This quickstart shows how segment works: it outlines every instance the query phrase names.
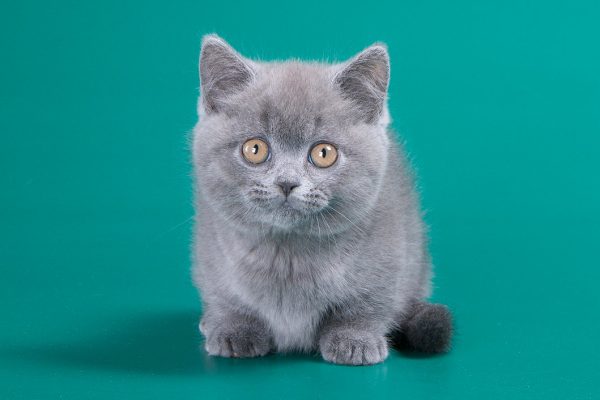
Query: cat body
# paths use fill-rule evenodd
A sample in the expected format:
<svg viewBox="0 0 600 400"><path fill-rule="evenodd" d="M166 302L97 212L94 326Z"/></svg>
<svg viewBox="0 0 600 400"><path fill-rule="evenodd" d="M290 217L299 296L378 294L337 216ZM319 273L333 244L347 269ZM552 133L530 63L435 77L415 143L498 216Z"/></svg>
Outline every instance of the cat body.
<svg viewBox="0 0 600 400"><path fill-rule="evenodd" d="M200 290L204 314L200 325L209 354L233 357L260 356L272 351L320 351L327 361L345 364L374 364L387 358L389 337L404 337L410 346L425 351L444 351L450 339L450 315L445 307L424 302L430 293L431 268L426 246L426 238L411 173L402 150L386 127L389 122L386 101L390 62L384 45L373 45L346 63L336 65L297 62L259 63L243 58L221 39L211 34L203 40L200 64L202 92L199 104L200 120L194 131L193 151L196 185L196 216L194 236L194 280ZM247 142L254 146L248 154Z"/></svg>

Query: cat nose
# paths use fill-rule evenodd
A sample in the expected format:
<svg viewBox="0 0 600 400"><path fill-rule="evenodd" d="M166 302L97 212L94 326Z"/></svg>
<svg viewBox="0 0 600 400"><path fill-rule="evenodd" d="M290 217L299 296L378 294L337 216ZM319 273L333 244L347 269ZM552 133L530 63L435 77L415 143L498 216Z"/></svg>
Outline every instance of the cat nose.
<svg viewBox="0 0 600 400"><path fill-rule="evenodd" d="M299 184L295 182L285 181L281 181L276 183L282 191L285 196L288 197L292 190L295 188L299 186Z"/></svg>

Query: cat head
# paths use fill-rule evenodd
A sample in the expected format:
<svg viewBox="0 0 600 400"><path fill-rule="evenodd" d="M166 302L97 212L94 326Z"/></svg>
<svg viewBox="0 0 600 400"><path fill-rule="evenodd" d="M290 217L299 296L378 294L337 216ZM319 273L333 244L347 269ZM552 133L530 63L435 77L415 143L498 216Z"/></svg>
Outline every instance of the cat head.
<svg viewBox="0 0 600 400"><path fill-rule="evenodd" d="M374 44L346 62L337 64L307 63L294 61L278 62L258 62L243 57L218 36L208 35L203 38L200 59L201 96L198 103L199 121L195 128L193 148L197 185L212 212L217 213L233 226L249 231L298 232L314 235L327 235L349 229L372 208L377 197L386 166L389 143L386 128L388 123L387 92L389 77L389 59L386 47L381 44Z"/></svg>

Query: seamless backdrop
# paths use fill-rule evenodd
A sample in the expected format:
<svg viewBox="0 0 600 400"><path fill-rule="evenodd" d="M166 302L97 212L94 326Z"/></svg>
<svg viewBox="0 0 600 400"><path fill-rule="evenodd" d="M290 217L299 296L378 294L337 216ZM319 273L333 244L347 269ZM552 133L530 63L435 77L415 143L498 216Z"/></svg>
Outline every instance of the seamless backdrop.
<svg viewBox="0 0 600 400"><path fill-rule="evenodd" d="M600 4L593 1L518 1L276 2L156 1L46 2L27 0L0 4L0 397L4 399L181 398L472 398L583 399L600 397L599 282L600 170ZM197 61L201 35L216 31L248 57L267 59L344 60L376 40L388 43L392 61L390 104L394 128L407 147L418 173L436 270L434 300L449 304L455 313L457 330L453 350L449 355L430 357L393 352L386 363L366 368L332 366L311 355L270 356L255 360L210 359L201 349L196 325L201 309L189 276L189 252L192 206L188 143L198 92Z"/></svg>

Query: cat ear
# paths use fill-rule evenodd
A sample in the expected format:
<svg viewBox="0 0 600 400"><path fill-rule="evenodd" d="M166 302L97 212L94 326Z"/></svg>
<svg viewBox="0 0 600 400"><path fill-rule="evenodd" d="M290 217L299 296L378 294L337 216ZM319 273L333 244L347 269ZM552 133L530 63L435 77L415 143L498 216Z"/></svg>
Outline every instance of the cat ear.
<svg viewBox="0 0 600 400"><path fill-rule="evenodd" d="M347 98L355 103L362 119L369 123L377 122L384 112L390 73L390 65L387 47L381 43L376 43L361 52L353 58L342 65L338 73L335 75L334 82L341 90L343 97Z"/></svg>
<svg viewBox="0 0 600 400"><path fill-rule="evenodd" d="M240 91L250 83L254 77L254 71L249 60L246 60L238 53L226 42L217 35L211 34L203 37L200 58L201 102L201 107L208 113L219 112L228 97Z"/></svg>

